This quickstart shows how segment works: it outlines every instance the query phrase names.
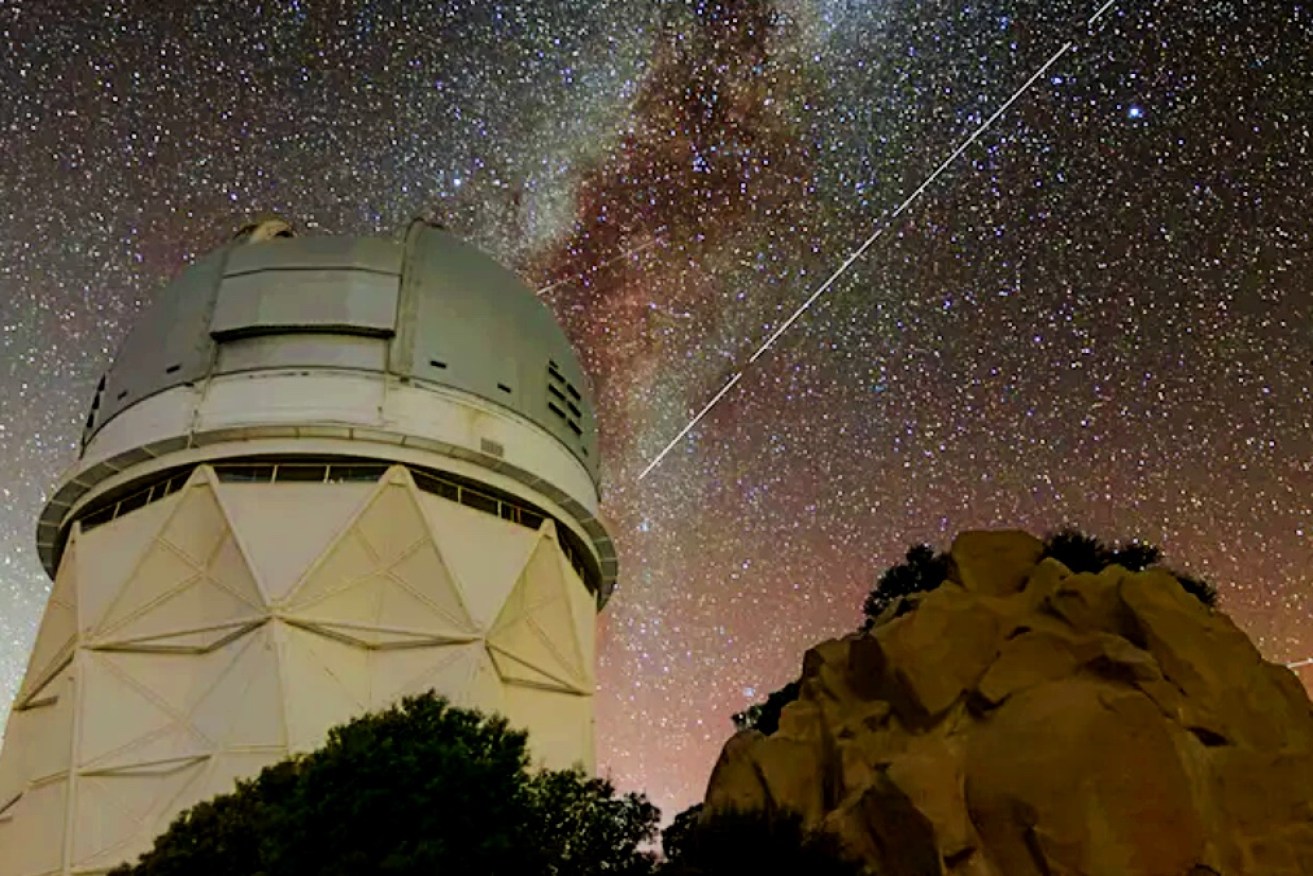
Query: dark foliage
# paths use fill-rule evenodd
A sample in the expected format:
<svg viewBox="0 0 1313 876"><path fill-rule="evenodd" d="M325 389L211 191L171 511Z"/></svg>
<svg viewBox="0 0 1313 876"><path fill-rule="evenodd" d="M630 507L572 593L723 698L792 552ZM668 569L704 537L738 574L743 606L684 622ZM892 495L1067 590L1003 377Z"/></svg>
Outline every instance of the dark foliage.
<svg viewBox="0 0 1313 876"><path fill-rule="evenodd" d="M576 771L547 771L535 775L529 782L530 798L537 817L534 841L544 850L549 867L544 872L555 874L614 874L618 876L641 876L654 872L653 856L638 851L639 845L656 838L660 811L641 795L631 794L616 798L614 786L607 780L588 777Z"/></svg>
<svg viewBox="0 0 1313 876"><path fill-rule="evenodd" d="M1072 571L1079 573L1099 571L1109 563L1110 549L1096 538L1071 529L1064 529L1050 535L1045 539L1043 557L1056 559Z"/></svg>
<svg viewBox="0 0 1313 876"><path fill-rule="evenodd" d="M787 684L782 688L771 693L764 703L755 704L744 711L733 715L732 719L737 730L756 729L767 735L771 735L778 730L780 716L784 707L798 698L801 686L797 680Z"/></svg>
<svg viewBox="0 0 1313 876"><path fill-rule="evenodd" d="M879 579L875 587L867 596L863 606L863 613L869 621L880 615L887 607L903 597L931 591L939 586L946 580L949 570L949 556L944 553L937 553L928 545L920 544L912 547L906 553L905 562L890 568Z"/></svg>
<svg viewBox="0 0 1313 876"><path fill-rule="evenodd" d="M662 850L667 861L678 860L686 854L692 834L697 830L699 819L704 808L703 803L698 803L676 815L672 822L661 834Z"/></svg>
<svg viewBox="0 0 1313 876"><path fill-rule="evenodd" d="M1075 573L1096 573L1110 565L1116 564L1132 571L1141 571L1158 563L1162 553L1157 547L1136 541L1116 546L1109 545L1096 538L1066 527L1048 536L1044 543L1043 557L1056 559Z"/></svg>
<svg viewBox="0 0 1313 876"><path fill-rule="evenodd" d="M1050 535L1045 539L1043 557L1057 559L1074 572L1096 573L1110 565L1116 564L1132 571L1142 571L1158 564L1161 559L1161 550L1155 546L1136 541L1114 546L1105 543L1094 537L1066 528ZM1185 591L1210 608L1216 606L1218 598L1217 590L1205 580L1188 574L1171 571Z"/></svg>
<svg viewBox="0 0 1313 876"><path fill-rule="evenodd" d="M1218 594L1216 588L1204 579L1184 573L1172 572L1185 591L1195 597L1202 603L1211 608L1216 606L1218 599Z"/></svg>
<svg viewBox="0 0 1313 876"><path fill-rule="evenodd" d="M1130 542L1113 550L1110 562L1132 571L1142 571L1157 564L1161 558L1161 552L1158 547L1140 542Z"/></svg>
<svg viewBox="0 0 1313 876"><path fill-rule="evenodd" d="M185 812L136 864L113 871L120 876L205 876L222 874L346 876L350 874L618 874L644 876L655 871L655 857L637 848L655 837L658 813L642 796L616 797L610 784L572 771L529 773L524 733L509 730L504 720L449 706L444 699L429 693L331 730L325 748L265 770L257 779L241 783L236 791Z"/></svg>
<svg viewBox="0 0 1313 876"><path fill-rule="evenodd" d="M800 815L792 813L770 814L761 811L731 812L715 815L704 822L691 810L678 816L667 832L676 831L676 837L663 843L668 861L661 869L661 876L738 876L742 874L772 873L807 874L811 876L862 876L865 868L845 853L840 842L830 834L805 831Z"/></svg>

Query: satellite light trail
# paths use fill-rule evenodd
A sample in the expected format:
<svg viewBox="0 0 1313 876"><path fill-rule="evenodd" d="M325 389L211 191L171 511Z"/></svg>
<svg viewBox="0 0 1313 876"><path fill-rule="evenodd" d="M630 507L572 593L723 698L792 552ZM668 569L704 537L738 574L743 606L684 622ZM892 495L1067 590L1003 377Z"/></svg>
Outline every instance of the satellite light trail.
<svg viewBox="0 0 1313 876"><path fill-rule="evenodd" d="M972 145L1039 79L1076 45L1073 40L1068 40L1055 52L945 159L921 183L897 208L879 223L875 231L842 262L839 266L767 339L751 356L743 367L733 373L725 385L653 459L637 478L642 481L740 380L747 369L766 353L782 335L848 271L892 225L905 210L919 199L944 171ZM1117 0L1108 0L1087 20L1086 27L1093 26L1114 4Z"/></svg>
<svg viewBox="0 0 1313 876"><path fill-rule="evenodd" d="M1307 658L1286 664L1287 667L1293 669L1309 666L1313 666L1313 657L1309 657Z"/></svg>
<svg viewBox="0 0 1313 876"><path fill-rule="evenodd" d="M621 253L603 262L578 273L553 282L535 292L536 297L540 297L560 286L573 282L621 260L625 259L666 242L664 234L667 227L663 226L656 229L653 238L642 244Z"/></svg>

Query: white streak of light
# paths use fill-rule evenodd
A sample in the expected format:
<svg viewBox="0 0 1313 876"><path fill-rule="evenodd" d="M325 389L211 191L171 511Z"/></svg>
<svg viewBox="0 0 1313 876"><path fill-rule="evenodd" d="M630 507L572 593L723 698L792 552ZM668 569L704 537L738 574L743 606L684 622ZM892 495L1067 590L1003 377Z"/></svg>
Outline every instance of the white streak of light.
<svg viewBox="0 0 1313 876"><path fill-rule="evenodd" d="M656 237L638 246L623 252L612 258L577 274L558 280L536 291L535 295L539 297L562 285L573 282L616 262L634 255L665 242L663 234L664 227L657 230Z"/></svg>
<svg viewBox="0 0 1313 876"><path fill-rule="evenodd" d="M893 221L924 193L951 164L964 152L1014 103L1065 54L1075 45L1069 40L1060 48L950 154L893 212L886 221L877 228L767 339L752 355L744 369L754 363L875 243L891 225ZM742 376L741 370L654 459L639 476L640 481L657 466L677 443L695 426ZM1103 7L1090 19L1090 24L1103 14L1117 0L1107 0Z"/></svg>
<svg viewBox="0 0 1313 876"><path fill-rule="evenodd" d="M928 189L947 168L967 149L1039 78L1073 46L1073 42L1067 42L1004 103L964 141L893 211L888 220L866 239L786 321L782 323L749 359L749 364L753 364L804 314L870 247L890 227L891 223Z"/></svg>
<svg viewBox="0 0 1313 876"><path fill-rule="evenodd" d="M1107 0L1107 2L1095 12L1087 22L1087 26L1093 25L1117 0Z"/></svg>
<svg viewBox="0 0 1313 876"><path fill-rule="evenodd" d="M1286 664L1287 667L1293 669L1308 666L1313 666L1313 657L1307 658Z"/></svg>
<svg viewBox="0 0 1313 876"><path fill-rule="evenodd" d="M714 406L722 397L730 391L742 377L742 371L735 373L729 381L711 400L675 437L653 460L643 471L639 476L640 481L664 459L664 458L683 438Z"/></svg>

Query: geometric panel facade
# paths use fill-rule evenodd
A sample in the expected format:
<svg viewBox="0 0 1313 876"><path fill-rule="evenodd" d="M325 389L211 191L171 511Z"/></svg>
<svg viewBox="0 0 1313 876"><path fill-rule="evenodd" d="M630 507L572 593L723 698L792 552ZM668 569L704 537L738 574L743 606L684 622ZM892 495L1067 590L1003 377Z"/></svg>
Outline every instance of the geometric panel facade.
<svg viewBox="0 0 1313 876"><path fill-rule="evenodd" d="M556 769L578 763L592 771L595 601L563 554L550 519L537 532L417 489L407 469L395 465L375 484L221 484L208 466L199 467L182 490L84 534L73 528L0 753L0 876L103 872L145 850L179 812L288 755L319 747L330 727L414 693L436 690L457 704L503 715L526 730L534 761Z"/></svg>

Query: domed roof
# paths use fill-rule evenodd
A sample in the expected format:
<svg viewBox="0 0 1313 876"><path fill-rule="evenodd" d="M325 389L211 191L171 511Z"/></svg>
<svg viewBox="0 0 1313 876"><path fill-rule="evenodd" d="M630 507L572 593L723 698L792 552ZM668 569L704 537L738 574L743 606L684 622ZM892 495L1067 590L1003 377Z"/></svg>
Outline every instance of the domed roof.
<svg viewBox="0 0 1313 876"><path fill-rule="evenodd" d="M137 321L99 385L83 438L84 448L107 423L138 402L176 386L194 384L216 374L279 365L278 347L287 348L293 335L316 335L315 355L326 360L299 364L381 371L405 381L436 383L474 394L525 417L558 438L597 480L597 433L593 406L576 354L549 310L514 273L440 228L416 220L402 242L370 237L336 236L289 237L287 226L264 223L246 229L226 246L190 266L161 290ZM387 339L385 360L361 358L359 339ZM218 356L219 347L262 338L240 355Z"/></svg>

